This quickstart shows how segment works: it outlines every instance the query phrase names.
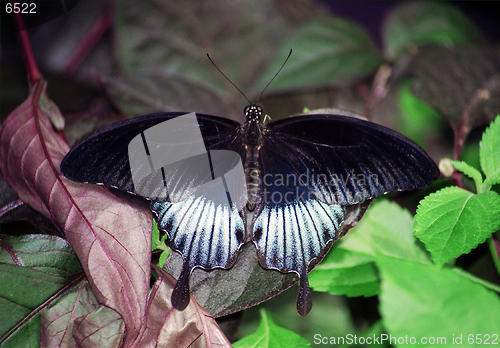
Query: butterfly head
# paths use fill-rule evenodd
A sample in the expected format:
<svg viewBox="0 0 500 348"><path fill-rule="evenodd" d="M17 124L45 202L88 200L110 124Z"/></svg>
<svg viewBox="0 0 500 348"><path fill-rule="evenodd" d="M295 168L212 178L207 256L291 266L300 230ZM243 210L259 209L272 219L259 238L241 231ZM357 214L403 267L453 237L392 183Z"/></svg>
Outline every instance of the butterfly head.
<svg viewBox="0 0 500 348"><path fill-rule="evenodd" d="M244 112L247 118L247 122L259 122L261 116L263 111L262 107L258 105L252 104L254 105L249 105L245 107Z"/></svg>

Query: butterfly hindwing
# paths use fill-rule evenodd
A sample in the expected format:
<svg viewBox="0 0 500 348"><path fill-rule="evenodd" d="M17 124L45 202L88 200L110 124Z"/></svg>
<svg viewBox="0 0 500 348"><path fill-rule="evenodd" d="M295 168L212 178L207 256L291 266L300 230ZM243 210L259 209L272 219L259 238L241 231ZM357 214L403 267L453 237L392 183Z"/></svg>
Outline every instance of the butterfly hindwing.
<svg viewBox="0 0 500 348"><path fill-rule="evenodd" d="M266 204L254 222L252 238L257 250L257 254L262 267L278 270L282 272L293 272L298 274L300 278L299 291L297 302L297 310L301 315L305 315L310 311L312 304L307 278L310 262L324 253L328 243L338 238L339 227L344 220L344 208L339 205L328 205L313 199L307 200L298 198L289 203Z"/></svg>
<svg viewBox="0 0 500 348"><path fill-rule="evenodd" d="M299 275L299 293L297 299L297 311L304 316L309 312L312 306L312 302L307 277L311 261L323 255L329 243L334 240L339 238L339 229L345 218L343 206L337 205L329 205L319 201L309 193L307 186L303 185L300 179L289 167L287 161L273 156L269 156L267 151L261 151L260 161L261 171L261 203L260 208L254 221L252 239L256 247L259 261L263 267L274 269L284 272L293 272Z"/></svg>
<svg viewBox="0 0 500 348"><path fill-rule="evenodd" d="M183 257L183 268L172 295L172 302L175 308L183 310L189 302L189 276L194 268L199 267L206 269L221 268L230 268L235 262L238 251L245 239L245 228L242 217L234 206L220 205L215 205L214 202L201 197L195 198L191 197L185 201L177 203L166 203L152 202L151 207L152 211L156 214L159 228L168 233L171 247L181 253Z"/></svg>

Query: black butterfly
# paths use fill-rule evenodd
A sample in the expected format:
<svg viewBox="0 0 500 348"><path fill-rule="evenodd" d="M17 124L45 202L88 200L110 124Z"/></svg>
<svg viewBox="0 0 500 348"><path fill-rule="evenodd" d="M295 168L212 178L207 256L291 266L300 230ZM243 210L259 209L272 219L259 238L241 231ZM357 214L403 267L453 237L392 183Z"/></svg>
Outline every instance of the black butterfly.
<svg viewBox="0 0 500 348"><path fill-rule="evenodd" d="M307 275L311 262L321 256L333 241L341 237L338 232L347 219L348 211L352 206L392 191L409 190L423 188L440 175L437 166L421 148L401 134L376 124L356 118L332 114L312 114L295 116L265 124L260 121L262 110L261 106L251 105L244 110L248 120L242 125L232 120L209 115L195 114L205 148L213 154L218 150L228 150L237 153L243 164L246 182L245 205L238 207L234 200L227 204L215 203L203 195L185 195L177 198L170 191L164 195L141 193L142 188L134 187L128 148L131 141L152 127L187 113L175 112L142 116L108 126L89 137L70 151L61 164L62 174L75 181L100 184L149 197L160 228L169 235L171 247L182 254L184 265L172 296L173 307L183 310L189 302L189 277L194 268L229 268L235 263L239 249L246 241L252 241L256 248L260 264L265 268L297 273L300 278L297 311L305 316L312 307ZM174 164L147 178L145 186L150 193L160 186L176 185L188 189L205 182L202 178L186 178L187 173L194 172ZM212 180L216 170L211 162Z"/></svg>

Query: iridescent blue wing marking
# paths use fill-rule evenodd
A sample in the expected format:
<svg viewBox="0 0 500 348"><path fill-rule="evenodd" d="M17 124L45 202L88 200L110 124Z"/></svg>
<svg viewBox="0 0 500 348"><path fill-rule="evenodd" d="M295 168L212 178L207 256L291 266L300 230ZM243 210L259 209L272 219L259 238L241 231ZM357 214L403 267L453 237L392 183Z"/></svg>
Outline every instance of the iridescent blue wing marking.
<svg viewBox="0 0 500 348"><path fill-rule="evenodd" d="M205 269L220 268L230 268L235 262L238 250L245 238L244 215L236 210L234 205L228 206L215 206L214 202L198 197L175 203L164 202L164 200L152 201L151 208L157 217L159 227L169 235L170 246L183 255L184 266L172 296L172 302L175 308L183 310L189 302L189 276L194 268L201 267ZM142 132L160 123L186 113L180 112L142 116L111 125L97 132L75 147L68 153L61 164L61 170L64 175L73 181L101 184L128 192L135 193L128 156L128 145L133 138ZM234 121L219 117L197 114L198 123L207 150L231 150L241 152L241 136L236 132L240 124Z"/></svg>
<svg viewBox="0 0 500 348"><path fill-rule="evenodd" d="M325 253L329 243L341 237L339 232L349 215L345 212L352 209L351 205L363 202L390 191L423 188L439 175L436 165L418 146L400 134L381 126L354 118L334 115L305 115L280 120L269 124L263 137L264 141L260 153L261 183L261 204L254 222L252 237L262 266L286 272L296 272L300 278L300 286L297 301L297 310L302 315L307 314L311 307L310 291L308 286L307 275L311 262Z"/></svg>

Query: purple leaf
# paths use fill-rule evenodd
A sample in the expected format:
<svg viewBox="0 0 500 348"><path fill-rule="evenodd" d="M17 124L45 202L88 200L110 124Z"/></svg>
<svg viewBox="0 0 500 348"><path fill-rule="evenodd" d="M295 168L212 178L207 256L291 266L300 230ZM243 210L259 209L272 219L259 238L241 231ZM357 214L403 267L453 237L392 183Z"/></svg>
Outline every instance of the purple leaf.
<svg viewBox="0 0 500 348"><path fill-rule="evenodd" d="M135 343L134 347L174 347L178 348L187 347L231 347L231 345L213 318L193 299L184 311L178 311L173 308L170 299L176 280L170 275L157 267L154 267L158 277L150 293L145 325L138 340Z"/></svg>
<svg viewBox="0 0 500 348"><path fill-rule="evenodd" d="M44 84L40 81L33 89L28 99L9 115L0 129L0 169L5 179L23 201L49 218L64 231L68 241L76 253L89 280L94 293L99 302L115 310L123 317L127 332L124 346L129 346L138 334L141 327L146 304L149 283L151 214L146 206L136 207L131 206L102 187L71 182L60 174L59 167L61 161L69 149L68 145L54 130L48 118L39 107L40 96L44 91Z"/></svg>

